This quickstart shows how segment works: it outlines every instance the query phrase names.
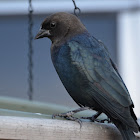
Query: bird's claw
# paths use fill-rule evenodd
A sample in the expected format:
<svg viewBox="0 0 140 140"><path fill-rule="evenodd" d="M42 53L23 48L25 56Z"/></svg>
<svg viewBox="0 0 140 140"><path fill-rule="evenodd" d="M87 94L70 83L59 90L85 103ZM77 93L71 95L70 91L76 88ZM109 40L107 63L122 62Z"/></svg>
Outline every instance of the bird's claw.
<svg viewBox="0 0 140 140"><path fill-rule="evenodd" d="M92 121L93 123L95 120L96 119L92 116L93 117L81 117L81 119L87 119Z"/></svg>
<svg viewBox="0 0 140 140"><path fill-rule="evenodd" d="M90 117L81 117L81 119L88 119L92 121L92 122L97 121L95 120L99 117L97 116L100 116L101 112L98 111L98 112Z"/></svg>
<svg viewBox="0 0 140 140"><path fill-rule="evenodd" d="M74 114L72 111L68 111L70 112L64 113L53 114L52 116L53 120L56 116L65 118L70 117Z"/></svg>
<svg viewBox="0 0 140 140"><path fill-rule="evenodd" d="M66 119L77 122L80 124L80 129L82 126L82 121L78 118L71 116L67 117L66 118Z"/></svg>
<svg viewBox="0 0 140 140"><path fill-rule="evenodd" d="M103 123L108 122L106 123L111 123L111 120L109 119L105 119L101 120L97 119L94 121L101 123Z"/></svg>
<svg viewBox="0 0 140 140"><path fill-rule="evenodd" d="M74 113L71 111L70 111L66 113L62 113L54 114L52 115L52 119L53 119L58 116L58 117L62 117L68 120L74 121L79 123L80 125L80 129L82 126L82 121L78 118L72 116Z"/></svg>
<svg viewBox="0 0 140 140"><path fill-rule="evenodd" d="M111 120L109 118L101 120L96 118L98 118L98 117L101 113L102 112L97 112L96 114L90 117L81 117L81 119L88 119L92 121L93 122L106 123L104 122L111 123Z"/></svg>

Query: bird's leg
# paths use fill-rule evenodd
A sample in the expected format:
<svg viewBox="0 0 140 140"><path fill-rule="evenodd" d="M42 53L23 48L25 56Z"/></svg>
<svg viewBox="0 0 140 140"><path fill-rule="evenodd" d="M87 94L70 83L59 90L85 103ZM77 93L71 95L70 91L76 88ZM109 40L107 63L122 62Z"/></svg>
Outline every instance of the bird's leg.
<svg viewBox="0 0 140 140"><path fill-rule="evenodd" d="M80 127L82 123L81 120L75 117L73 117L74 114L82 111L90 109L89 107L82 107L80 108L79 108L75 110L69 111L66 113L61 113L52 115L52 118L55 118L56 116L66 118L66 119L78 122L80 125Z"/></svg>
<svg viewBox="0 0 140 140"><path fill-rule="evenodd" d="M95 122L104 123L106 120L109 124L111 121L109 118L101 120L97 119L100 115L102 112L98 111L96 114L90 117L81 117L81 119L88 119L94 122L97 121Z"/></svg>
<svg viewBox="0 0 140 140"><path fill-rule="evenodd" d="M90 117L81 117L81 119L88 119L94 122L95 120L96 122L96 120L98 117L98 115L99 117L102 112L98 111L96 114Z"/></svg>

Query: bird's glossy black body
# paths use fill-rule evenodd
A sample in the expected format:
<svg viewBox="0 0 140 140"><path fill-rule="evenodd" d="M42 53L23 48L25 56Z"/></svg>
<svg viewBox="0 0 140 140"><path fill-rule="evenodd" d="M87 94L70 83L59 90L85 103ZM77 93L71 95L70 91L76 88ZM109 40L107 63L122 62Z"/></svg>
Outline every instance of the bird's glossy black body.
<svg viewBox="0 0 140 140"><path fill-rule="evenodd" d="M133 132L137 132L140 131L139 126L137 122L137 118L133 111L134 106L129 93L121 77L106 48L103 43L99 41L90 35L83 24L82 24L78 18L73 15L66 13L61 12L50 16L43 22L41 28L40 32L36 36L37 39L41 38L46 37L50 38L52 42L51 51L51 55L54 66L63 84L68 92L75 102L81 106L86 106L100 112L104 112L111 120L117 127L120 131L124 140L137 140Z"/></svg>
<svg viewBox="0 0 140 140"><path fill-rule="evenodd" d="M51 52L52 60L55 68L63 84L70 95L76 103L83 106L87 106L96 109L94 110L98 110L99 107L94 99L90 95L86 94L86 90L88 93L88 89L89 87L88 82L89 82L86 76L82 71L82 69L80 72L77 66L73 60L72 62L71 49L69 43L76 40L76 36L74 39L71 39L67 42L60 46L53 46L53 48ZM81 34L81 41L83 36ZM86 100L85 101L85 96L88 99ZM78 40L79 38L79 37L77 38ZM97 105L94 105L95 104Z"/></svg>
<svg viewBox="0 0 140 140"><path fill-rule="evenodd" d="M86 32L75 36L67 41L63 44L59 46L52 46L51 54L53 63L56 70L63 84L70 95L78 105L87 106L97 111L101 111L108 115L111 119L116 125L121 123L130 127L134 131L138 132L138 127L135 116L133 112L133 103L131 99L127 89L115 66L110 57L104 45L96 39L91 36Z"/></svg>

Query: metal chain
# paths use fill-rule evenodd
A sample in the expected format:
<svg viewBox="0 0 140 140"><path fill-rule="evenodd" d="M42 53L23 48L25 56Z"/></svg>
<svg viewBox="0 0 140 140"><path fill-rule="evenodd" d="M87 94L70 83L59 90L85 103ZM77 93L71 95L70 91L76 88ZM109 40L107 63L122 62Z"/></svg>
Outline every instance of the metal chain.
<svg viewBox="0 0 140 140"><path fill-rule="evenodd" d="M82 13L81 12L80 8L77 7L75 1L76 0L72 0L74 5L74 13L77 17L78 16Z"/></svg>
<svg viewBox="0 0 140 140"><path fill-rule="evenodd" d="M32 34L33 25L32 12L33 14L32 0L27 1L29 2L28 13L28 85L29 83L28 92L29 100L32 100L33 98L33 44L32 46L33 42L33 32Z"/></svg>

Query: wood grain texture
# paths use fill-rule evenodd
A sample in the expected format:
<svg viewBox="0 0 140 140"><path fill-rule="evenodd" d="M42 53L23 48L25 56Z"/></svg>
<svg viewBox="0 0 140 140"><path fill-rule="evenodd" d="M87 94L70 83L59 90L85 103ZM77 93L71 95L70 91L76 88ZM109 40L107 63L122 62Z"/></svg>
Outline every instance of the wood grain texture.
<svg viewBox="0 0 140 140"><path fill-rule="evenodd" d="M0 116L0 138L3 139L12 139L39 140L103 140L101 139L107 140L111 139L116 140L121 140L121 137L118 131L113 125L109 124L100 124L88 122L83 122L82 128L80 130L80 126L78 123L70 121L49 119L28 118L24 117L16 117Z"/></svg>
<svg viewBox="0 0 140 140"><path fill-rule="evenodd" d="M110 124L102 124L90 122L83 122L82 128L80 130L80 126L78 123L71 121L64 120L36 118L18 117L4 116L0 116L0 139L4 139L29 140L122 140L120 134L114 125Z"/></svg>

